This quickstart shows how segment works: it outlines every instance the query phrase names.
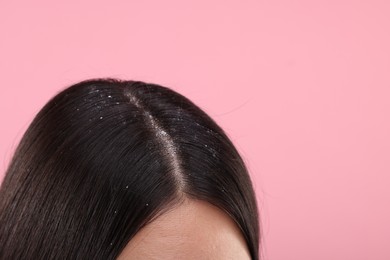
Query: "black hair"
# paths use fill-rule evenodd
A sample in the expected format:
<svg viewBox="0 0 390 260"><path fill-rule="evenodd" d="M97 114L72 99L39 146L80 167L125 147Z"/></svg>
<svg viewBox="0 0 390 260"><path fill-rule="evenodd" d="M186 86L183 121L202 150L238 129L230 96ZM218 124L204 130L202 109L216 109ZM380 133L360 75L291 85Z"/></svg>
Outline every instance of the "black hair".
<svg viewBox="0 0 390 260"><path fill-rule="evenodd" d="M182 95L167 87L135 80L124 80L108 78L85 80L61 90L39 111L24 134L13 155L0 188L0 259L115 259L139 230L171 206L179 203L184 198L203 200L223 210L233 219L243 234L252 259L259 259L260 234L258 208L250 176L242 158L222 128L199 107Z"/></svg>

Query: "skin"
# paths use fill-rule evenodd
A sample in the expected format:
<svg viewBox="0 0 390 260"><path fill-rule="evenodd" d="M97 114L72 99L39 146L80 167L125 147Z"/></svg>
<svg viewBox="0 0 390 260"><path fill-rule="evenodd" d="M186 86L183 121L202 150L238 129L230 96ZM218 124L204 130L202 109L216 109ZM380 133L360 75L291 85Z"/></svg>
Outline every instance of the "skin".
<svg viewBox="0 0 390 260"><path fill-rule="evenodd" d="M116 260L147 259L157 259L161 260L182 259L227 260L225 259L246 260L251 260L250 255L246 243L242 234L238 227L228 215L216 207L204 201L186 200L176 207L160 216L137 233L124 249Z"/></svg>

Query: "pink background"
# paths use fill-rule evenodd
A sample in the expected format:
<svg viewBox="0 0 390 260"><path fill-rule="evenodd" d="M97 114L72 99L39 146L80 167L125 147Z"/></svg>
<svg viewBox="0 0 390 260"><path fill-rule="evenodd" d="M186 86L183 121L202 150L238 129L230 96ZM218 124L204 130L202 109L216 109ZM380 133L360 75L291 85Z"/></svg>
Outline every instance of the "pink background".
<svg viewBox="0 0 390 260"><path fill-rule="evenodd" d="M87 78L107 76L148 81L168 86L188 97L209 113L227 132L247 162L257 190L263 225L263 254L268 260L297 259L336 260L355 259L390 260L390 1L303 0L243 1L125 1L117 2L81 1L65 4L58 4L51 1L26 1L23 5L14 1L0 3L0 99L0 116L2 121L0 131L0 175L2 179L11 156L22 135L35 115L51 97L66 86Z"/></svg>

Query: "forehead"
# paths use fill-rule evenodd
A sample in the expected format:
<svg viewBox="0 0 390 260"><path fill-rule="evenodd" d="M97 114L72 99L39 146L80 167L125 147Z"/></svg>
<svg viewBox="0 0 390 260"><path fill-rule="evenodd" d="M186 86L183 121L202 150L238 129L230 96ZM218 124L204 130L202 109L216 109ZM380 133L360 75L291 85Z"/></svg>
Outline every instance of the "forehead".
<svg viewBox="0 0 390 260"><path fill-rule="evenodd" d="M142 259L159 259L163 260L174 259L211 259L215 260L224 259L250 260L249 253L244 239L240 231L234 222L226 213L214 206L206 202L191 200L184 201L184 203L165 213L139 231L135 236L128 244L117 259L119 260Z"/></svg>

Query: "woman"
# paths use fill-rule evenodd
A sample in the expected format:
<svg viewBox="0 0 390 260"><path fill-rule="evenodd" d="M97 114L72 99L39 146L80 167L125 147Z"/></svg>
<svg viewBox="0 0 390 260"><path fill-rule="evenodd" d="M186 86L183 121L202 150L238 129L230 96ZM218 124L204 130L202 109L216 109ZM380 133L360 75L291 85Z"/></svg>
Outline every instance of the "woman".
<svg viewBox="0 0 390 260"><path fill-rule="evenodd" d="M73 85L63 90L54 97L40 110L23 136L8 167L0 191L0 259L229 259L259 259L259 229L258 210L252 184L243 160L223 130L201 109L185 97L166 87L139 81L127 81L116 79L91 79Z"/></svg>

